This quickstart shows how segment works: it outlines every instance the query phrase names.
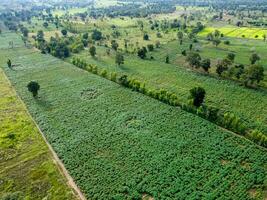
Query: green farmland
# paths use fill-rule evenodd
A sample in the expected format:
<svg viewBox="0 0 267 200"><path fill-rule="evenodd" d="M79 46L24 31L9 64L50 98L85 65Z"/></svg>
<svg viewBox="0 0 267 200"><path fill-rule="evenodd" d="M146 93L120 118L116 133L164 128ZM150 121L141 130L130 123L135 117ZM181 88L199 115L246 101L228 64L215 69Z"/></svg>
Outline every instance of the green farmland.
<svg viewBox="0 0 267 200"><path fill-rule="evenodd" d="M266 194L266 151L247 140L222 129L196 116L172 107L140 94L133 92L107 80L79 69L71 65L49 55L43 55L34 50L20 47L13 49L0 50L2 66L32 115L78 185L89 199L139 199L143 198L166 199L225 199L232 198L237 199L264 198ZM41 84L41 88L38 99L34 99L27 90L26 85L30 80L36 80ZM12 70L8 69L3 61L6 57L11 58L13 62L20 65Z"/></svg>
<svg viewBox="0 0 267 200"><path fill-rule="evenodd" d="M135 0L0 0L0 200L207 200L267 200L267 4L262 0Z"/></svg>

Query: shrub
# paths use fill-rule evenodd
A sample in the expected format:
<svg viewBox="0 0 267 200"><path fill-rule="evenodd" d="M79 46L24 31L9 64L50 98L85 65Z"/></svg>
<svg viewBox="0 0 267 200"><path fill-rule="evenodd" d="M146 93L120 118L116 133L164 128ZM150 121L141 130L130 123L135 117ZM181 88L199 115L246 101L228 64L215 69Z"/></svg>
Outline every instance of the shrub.
<svg viewBox="0 0 267 200"><path fill-rule="evenodd" d="M110 80L114 82L117 82L117 74L114 72L112 72L111 75L111 79Z"/></svg>
<svg viewBox="0 0 267 200"><path fill-rule="evenodd" d="M260 145L266 147L267 147L267 136L260 131L258 130L253 130L249 133L248 134L248 138Z"/></svg>
<svg viewBox="0 0 267 200"><path fill-rule="evenodd" d="M206 95L206 91L202 88L200 87L196 87L190 90L190 99L194 100L193 101L193 105L197 107L200 107L204 101L205 95Z"/></svg>
<svg viewBox="0 0 267 200"><path fill-rule="evenodd" d="M29 92L31 92L34 98L37 97L39 89L40 89L40 87L39 83L35 81L30 81L32 82L28 83L27 87Z"/></svg>
<svg viewBox="0 0 267 200"><path fill-rule="evenodd" d="M100 75L105 78L107 78L107 70L103 69L105 70L102 70Z"/></svg>

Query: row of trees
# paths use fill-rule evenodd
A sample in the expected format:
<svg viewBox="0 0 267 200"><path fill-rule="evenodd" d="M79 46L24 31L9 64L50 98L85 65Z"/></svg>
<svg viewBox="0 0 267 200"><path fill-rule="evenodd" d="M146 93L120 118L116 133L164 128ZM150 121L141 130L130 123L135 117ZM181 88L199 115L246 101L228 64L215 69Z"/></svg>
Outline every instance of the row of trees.
<svg viewBox="0 0 267 200"><path fill-rule="evenodd" d="M259 84L264 78L264 67L256 63L260 60L260 57L255 53L252 54L250 58L251 65L250 65L246 67L242 64L238 64L234 65L235 55L236 54L230 53L223 59L218 61L216 65L216 72L220 77L222 76L236 80L239 80L243 82L245 86L250 86L255 84L255 83ZM197 69L202 67L204 71L208 73L211 66L211 60L209 59L202 59L199 53L193 52L191 52L187 55L186 60L190 66Z"/></svg>

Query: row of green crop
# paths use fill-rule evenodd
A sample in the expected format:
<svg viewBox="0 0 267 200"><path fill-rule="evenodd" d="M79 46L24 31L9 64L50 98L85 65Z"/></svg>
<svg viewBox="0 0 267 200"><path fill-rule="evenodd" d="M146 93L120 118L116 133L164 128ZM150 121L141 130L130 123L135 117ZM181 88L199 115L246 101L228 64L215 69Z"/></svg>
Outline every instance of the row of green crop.
<svg viewBox="0 0 267 200"><path fill-rule="evenodd" d="M178 97L176 94L163 89L155 90L157 89L147 88L145 84L138 80L134 79L130 79L127 75L123 75L118 78L115 72L110 73L106 70L99 71L97 65L88 64L85 60L78 58L74 57L71 63L80 68L93 73L101 76L107 79L117 83L134 91L139 92L143 94L158 100L162 102L172 106L179 107L184 110L191 113L198 115L198 116L218 125L229 130L246 137L252 141L264 147L267 147L267 136L258 130L250 130L240 118L234 114L229 112L224 112L219 108L206 105L203 105L197 108L190 101L186 103L180 102Z"/></svg>

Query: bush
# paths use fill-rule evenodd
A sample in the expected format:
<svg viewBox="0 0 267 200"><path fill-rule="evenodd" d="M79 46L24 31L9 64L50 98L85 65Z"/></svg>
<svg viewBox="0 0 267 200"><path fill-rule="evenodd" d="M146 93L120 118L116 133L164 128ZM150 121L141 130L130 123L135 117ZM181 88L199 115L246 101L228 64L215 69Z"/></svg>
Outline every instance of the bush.
<svg viewBox="0 0 267 200"><path fill-rule="evenodd" d="M117 75L114 71L113 73L112 71L110 80L114 82L117 82Z"/></svg>
<svg viewBox="0 0 267 200"><path fill-rule="evenodd" d="M245 128L241 121L241 119L232 113L231 113L228 112L223 115L223 120L222 125L226 128L233 131L243 135L245 132Z"/></svg>
<svg viewBox="0 0 267 200"><path fill-rule="evenodd" d="M252 130L248 135L249 139L250 139L258 144L262 146L267 147L267 136L262 133L261 131L257 130Z"/></svg>
<svg viewBox="0 0 267 200"><path fill-rule="evenodd" d="M193 101L193 105L197 107L200 107L204 101L205 95L206 95L206 91L202 88L200 87L196 87L190 90L190 99L194 100Z"/></svg>
<svg viewBox="0 0 267 200"><path fill-rule="evenodd" d="M230 41L229 40L225 40L227 41L224 41L225 46L226 45L230 45Z"/></svg>
<svg viewBox="0 0 267 200"><path fill-rule="evenodd" d="M105 78L107 78L107 70L103 69L105 70L102 70L100 75Z"/></svg>

